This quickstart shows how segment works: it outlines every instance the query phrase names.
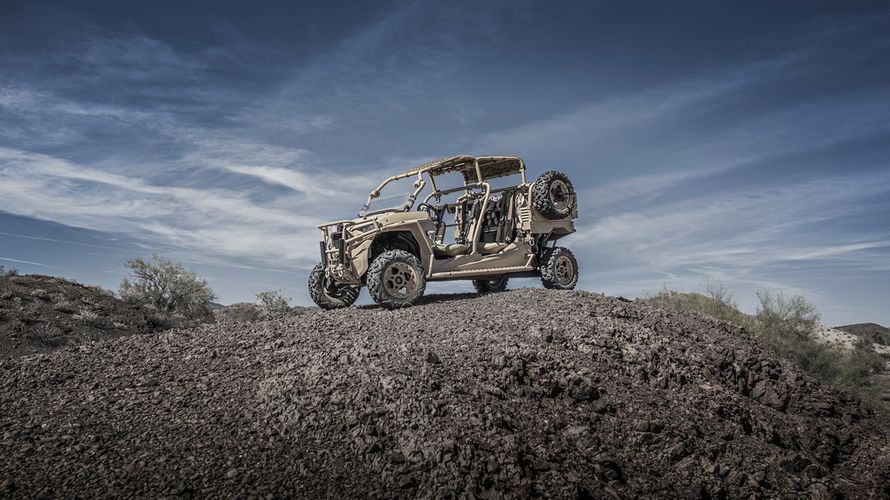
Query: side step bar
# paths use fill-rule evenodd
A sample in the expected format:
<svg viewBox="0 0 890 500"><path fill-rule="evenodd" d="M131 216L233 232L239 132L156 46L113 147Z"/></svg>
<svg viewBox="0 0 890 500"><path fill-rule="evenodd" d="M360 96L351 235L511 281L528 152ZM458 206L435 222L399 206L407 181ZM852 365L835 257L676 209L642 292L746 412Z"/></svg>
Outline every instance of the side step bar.
<svg viewBox="0 0 890 500"><path fill-rule="evenodd" d="M512 267L491 268L482 270L470 270L454 271L434 273L427 279L431 280L446 280L470 276L475 277L482 277L496 275L508 274L534 271L534 266L516 266Z"/></svg>

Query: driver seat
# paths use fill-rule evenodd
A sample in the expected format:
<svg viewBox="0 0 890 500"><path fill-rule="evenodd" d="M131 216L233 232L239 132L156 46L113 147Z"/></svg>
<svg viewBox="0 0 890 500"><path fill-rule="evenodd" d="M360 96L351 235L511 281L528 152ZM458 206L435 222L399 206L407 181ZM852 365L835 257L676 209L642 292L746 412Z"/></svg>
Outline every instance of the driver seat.
<svg viewBox="0 0 890 500"><path fill-rule="evenodd" d="M470 248L467 245L458 243L453 243L449 244L437 244L432 247L434 255L438 257L451 257L466 254Z"/></svg>

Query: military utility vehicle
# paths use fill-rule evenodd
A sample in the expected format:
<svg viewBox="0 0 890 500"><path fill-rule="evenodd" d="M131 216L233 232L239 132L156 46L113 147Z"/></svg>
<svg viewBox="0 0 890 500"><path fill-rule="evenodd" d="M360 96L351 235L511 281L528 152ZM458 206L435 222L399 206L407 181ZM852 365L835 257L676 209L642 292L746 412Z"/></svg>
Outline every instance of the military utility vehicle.
<svg viewBox="0 0 890 500"><path fill-rule="evenodd" d="M578 264L569 249L555 245L557 241L575 231L573 220L578 216L576 195L571 182L563 172L546 171L533 183L527 183L525 163L519 158L507 156L454 156L428 162L386 179L369 196L357 218L332 222L319 226L323 237L320 243L321 261L311 272L308 285L311 298L322 308L331 309L349 306L355 302L362 286L366 286L373 300L382 307L392 309L413 305L423 295L427 281L471 280L479 293L504 291L510 276L539 276L546 288L573 289L578 281ZM392 195L382 195L386 187L407 183L400 196L405 202L393 207L370 209L375 199L394 199Z"/></svg>

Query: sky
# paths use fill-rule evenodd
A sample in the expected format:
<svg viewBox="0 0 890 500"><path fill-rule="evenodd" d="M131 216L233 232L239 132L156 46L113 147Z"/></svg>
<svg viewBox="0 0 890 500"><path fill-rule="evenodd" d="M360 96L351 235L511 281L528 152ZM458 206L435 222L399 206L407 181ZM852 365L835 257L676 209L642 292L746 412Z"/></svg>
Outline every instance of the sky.
<svg viewBox="0 0 890 500"><path fill-rule="evenodd" d="M890 323L890 8L881 2L544 2L526 1L224 2L0 1L0 265L117 289L128 259L160 253L205 276L223 304L251 300L259 290L282 289L298 304L310 304L305 288L308 271L318 260L319 223L356 215L369 191L388 175L433 158L456 154L520 155L534 177L550 168L566 171L579 193L578 232L561 241L579 257L581 289L632 298L664 289L701 290L708 281L722 283L745 311L754 312L759 289L806 295L830 325L865 322ZM430 284L428 294L471 290L466 282ZM541 286L525 278L512 286Z"/></svg>

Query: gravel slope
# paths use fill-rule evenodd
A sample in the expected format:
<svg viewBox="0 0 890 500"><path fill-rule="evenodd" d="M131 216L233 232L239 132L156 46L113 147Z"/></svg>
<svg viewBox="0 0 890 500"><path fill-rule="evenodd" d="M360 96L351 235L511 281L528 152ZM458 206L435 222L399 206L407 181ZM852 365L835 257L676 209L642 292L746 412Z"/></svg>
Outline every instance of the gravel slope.
<svg viewBox="0 0 890 500"><path fill-rule="evenodd" d="M86 286L60 277L37 275L0 276L0 358L51 351L63 346L130 335L152 333L171 327L171 322L145 309L141 309L118 299L109 292L98 287Z"/></svg>
<svg viewBox="0 0 890 500"><path fill-rule="evenodd" d="M879 497L890 495L890 438L885 417L873 414L855 399L819 384L734 327L698 315L674 315L649 307L587 293L524 289L479 298L432 296L425 305L393 312L372 308L311 312L279 321L209 325L191 330L124 338L69 348L55 353L0 361L0 496L260 495L341 496L591 496L597 497L785 495Z"/></svg>

